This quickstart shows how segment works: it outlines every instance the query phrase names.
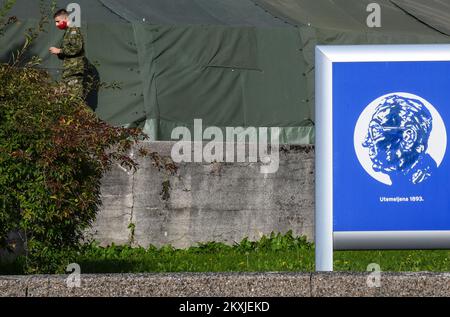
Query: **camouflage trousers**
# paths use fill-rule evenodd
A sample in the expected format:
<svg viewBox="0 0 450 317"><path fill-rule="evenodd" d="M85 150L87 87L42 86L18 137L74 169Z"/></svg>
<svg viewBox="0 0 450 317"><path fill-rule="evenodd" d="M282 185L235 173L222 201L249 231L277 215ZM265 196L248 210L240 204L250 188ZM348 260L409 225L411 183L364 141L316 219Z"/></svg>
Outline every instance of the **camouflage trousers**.
<svg viewBox="0 0 450 317"><path fill-rule="evenodd" d="M68 91L72 94L84 100L85 98L84 88L83 77L81 76L74 76L72 77L68 77L63 79L62 81Z"/></svg>

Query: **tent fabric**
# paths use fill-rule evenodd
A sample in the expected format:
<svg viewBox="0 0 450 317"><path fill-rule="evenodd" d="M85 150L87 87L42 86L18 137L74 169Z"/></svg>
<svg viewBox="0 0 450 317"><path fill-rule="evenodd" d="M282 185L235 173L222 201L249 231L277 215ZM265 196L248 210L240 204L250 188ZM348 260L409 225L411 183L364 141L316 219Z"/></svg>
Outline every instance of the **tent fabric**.
<svg viewBox="0 0 450 317"><path fill-rule="evenodd" d="M367 6L374 1L370 0L253 0L258 4L276 16L279 16L299 26L306 25L318 28L365 33L377 32L386 34L399 33L404 33L426 35L433 35L435 31L424 25L400 9L389 0L381 0L375 1L381 8L381 12L382 28L367 28L366 21L368 15Z"/></svg>
<svg viewBox="0 0 450 317"><path fill-rule="evenodd" d="M450 35L450 4L448 1L436 0L430 0L425 2L420 0L392 0L390 1L396 5L407 13L421 21L425 24L447 35Z"/></svg>
<svg viewBox="0 0 450 317"><path fill-rule="evenodd" d="M194 119L202 119L204 129L210 126L220 127L225 135L226 127L281 127L280 143L314 144L314 49L317 44L391 44L448 43L450 38L429 25L421 15L413 16L399 7L399 0L395 4L387 0L378 1L382 6L382 29L371 29L365 26L367 0L361 0L159 0L78 0L82 10L82 29L86 44L86 54L91 66L91 70L102 82L119 84L120 89L103 89L89 99L99 117L115 125L142 127L154 140L170 140L175 127L184 126L192 131ZM9 26L0 40L0 61L7 61L13 52L23 44L25 30L36 25L40 6L25 0L18 0L11 14L19 17L20 23ZM43 58L43 66L58 80L62 62L48 54L48 47L57 45L63 33L51 25L34 43L29 54ZM65 7L71 0L58 1L58 7ZM444 17L445 8L436 6L441 12ZM436 0L428 4L440 5Z"/></svg>
<svg viewBox="0 0 450 317"><path fill-rule="evenodd" d="M289 132L282 130L287 142L292 139L292 128L298 126L298 137L304 139L308 136L310 143L313 138L313 128L310 124L311 113L306 105L306 82L302 75L304 64L299 48L301 41L295 29L277 29L261 30L253 28L235 28L219 26L208 27L194 26L185 27L175 26L152 26L141 23L133 23L141 57L143 73L145 109L150 116L166 123L173 122L179 125L190 127L194 120L201 118L206 125L220 127L247 126L262 127L281 127L288 128ZM169 139L168 131L157 130L158 138ZM279 61L271 59L281 46L284 50L278 53ZM265 93L260 93L263 88Z"/></svg>
<svg viewBox="0 0 450 317"><path fill-rule="evenodd" d="M248 0L140 0L125 1L117 0L100 0L104 5L129 22L145 22L156 25L213 25L236 26L275 27L281 27L288 26L285 22L274 17Z"/></svg>

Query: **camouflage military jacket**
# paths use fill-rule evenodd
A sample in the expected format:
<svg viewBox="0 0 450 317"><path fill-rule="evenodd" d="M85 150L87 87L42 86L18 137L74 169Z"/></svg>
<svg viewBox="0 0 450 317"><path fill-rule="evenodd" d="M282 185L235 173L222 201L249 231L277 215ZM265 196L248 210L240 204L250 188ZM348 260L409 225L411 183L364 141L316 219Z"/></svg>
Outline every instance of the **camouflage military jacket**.
<svg viewBox="0 0 450 317"><path fill-rule="evenodd" d="M63 51L57 56L63 60L63 73L62 77L63 79L75 76L79 76L84 74L85 68L85 64L84 43L80 28L74 27L67 28L61 43L60 47Z"/></svg>

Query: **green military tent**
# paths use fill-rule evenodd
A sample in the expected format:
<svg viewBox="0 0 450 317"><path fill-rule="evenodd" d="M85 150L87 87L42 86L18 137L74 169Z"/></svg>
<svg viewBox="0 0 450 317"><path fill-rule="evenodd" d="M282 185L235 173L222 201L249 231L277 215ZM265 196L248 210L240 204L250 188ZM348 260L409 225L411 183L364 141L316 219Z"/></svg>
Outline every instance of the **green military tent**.
<svg viewBox="0 0 450 317"><path fill-rule="evenodd" d="M281 127L281 142L307 144L314 142L314 47L318 44L375 44L448 43L450 31L450 5L438 0L423 1L417 0L378 0L381 10L381 27L369 28L367 22L369 0L73 0L56 2L58 7L65 7L72 1L81 6L82 31L85 37L87 57L91 64L91 70L102 82L119 84L120 89L105 89L90 97L90 104L101 118L115 125L140 126L155 140L170 140L173 128L179 126L193 127L194 119L203 119L203 129L208 126L227 127ZM49 8L51 1L18 0L8 15L17 17L20 22L8 26L4 35L0 37L0 61L6 62L23 42L26 29L36 24L40 14L40 2ZM57 45L63 33L52 26L34 44L29 54L41 56L44 66L57 80L61 66L59 59L49 56L48 47Z"/></svg>

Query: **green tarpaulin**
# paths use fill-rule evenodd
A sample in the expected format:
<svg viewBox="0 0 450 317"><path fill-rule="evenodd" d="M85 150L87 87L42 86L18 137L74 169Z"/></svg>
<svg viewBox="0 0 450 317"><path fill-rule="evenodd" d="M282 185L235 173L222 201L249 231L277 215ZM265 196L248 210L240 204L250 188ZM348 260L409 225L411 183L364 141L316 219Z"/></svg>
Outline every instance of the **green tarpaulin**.
<svg viewBox="0 0 450 317"><path fill-rule="evenodd" d="M228 127L282 127L281 142L307 144L314 142L314 48L316 44L351 44L438 43L448 42L446 16L450 14L441 1L429 1L437 9L428 11L417 1L395 0L378 1L382 9L382 28L369 28L365 23L368 13L365 8L372 1L356 0L254 0L78 0L82 10L82 30L85 38L87 57L91 63L90 72L106 83L119 82L120 89L106 89L90 95L89 103L101 118L115 125L140 126L156 140L170 140L173 128L180 126L192 127L195 119L202 119L204 128L209 126ZM20 23L8 27L0 42L0 61L7 61L11 55L23 42L26 29L36 24L39 14L39 1L18 0L10 14L18 16ZM43 57L43 65L58 79L61 65L59 60L49 55L48 48L58 43L63 33L52 26L34 44L30 53ZM71 1L59 1L57 6L64 7ZM436 12L432 16L425 13Z"/></svg>

